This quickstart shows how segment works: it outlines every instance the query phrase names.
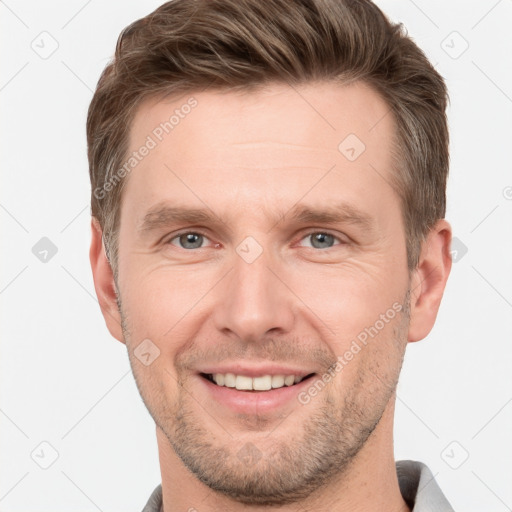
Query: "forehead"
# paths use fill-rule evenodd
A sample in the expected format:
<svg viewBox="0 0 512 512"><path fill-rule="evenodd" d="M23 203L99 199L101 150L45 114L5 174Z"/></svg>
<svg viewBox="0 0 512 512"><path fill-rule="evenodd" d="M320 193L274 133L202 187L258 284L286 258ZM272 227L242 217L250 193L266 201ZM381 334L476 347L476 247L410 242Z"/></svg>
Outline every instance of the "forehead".
<svg viewBox="0 0 512 512"><path fill-rule="evenodd" d="M256 91L244 92L206 91L187 94L162 101L148 100L140 106L131 127L129 158L133 153L133 164L128 173L123 202L129 202L140 216L153 205L166 199L195 202L207 200L213 205L224 201L271 209L282 200L291 207L307 192L309 198L322 201L332 195L349 194L363 196L370 186L379 187L389 195L392 166L391 150L395 127L393 117L387 104L374 90L362 83L343 85L331 83L316 83L300 86L273 84Z"/></svg>

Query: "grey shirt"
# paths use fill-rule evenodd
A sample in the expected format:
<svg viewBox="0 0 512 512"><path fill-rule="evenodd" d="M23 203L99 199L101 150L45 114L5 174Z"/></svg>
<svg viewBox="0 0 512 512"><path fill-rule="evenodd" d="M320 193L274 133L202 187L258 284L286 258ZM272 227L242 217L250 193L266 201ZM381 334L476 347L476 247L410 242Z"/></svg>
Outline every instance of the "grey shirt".
<svg viewBox="0 0 512 512"><path fill-rule="evenodd" d="M396 469L400 490L404 500L413 512L454 512L454 511L437 484L431 472L427 466L420 462L408 460L396 461ZM153 492L142 512L163 512L162 495L162 489L160 484Z"/></svg>

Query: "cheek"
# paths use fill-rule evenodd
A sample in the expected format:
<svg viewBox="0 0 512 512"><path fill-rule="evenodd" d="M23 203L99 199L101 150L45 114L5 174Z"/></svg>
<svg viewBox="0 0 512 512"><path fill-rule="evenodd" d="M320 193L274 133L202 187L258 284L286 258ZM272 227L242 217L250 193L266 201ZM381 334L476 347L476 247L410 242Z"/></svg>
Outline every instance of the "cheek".
<svg viewBox="0 0 512 512"><path fill-rule="evenodd" d="M151 269L138 276L133 272L124 274L132 276L132 280L124 280L122 291L122 298L123 306L133 337L141 340L147 338L153 340L162 352L171 353L180 346L182 340L189 339L194 333L190 332L190 326L201 324L199 316L207 303L209 290L211 290L217 280L211 271L202 271L161 267L155 269Z"/></svg>
<svg viewBox="0 0 512 512"><path fill-rule="evenodd" d="M333 342L333 350L338 354L344 352L346 343L352 340L367 328L378 322L378 327L382 322L379 315L385 315L387 320L395 316L396 303L401 304L407 285L396 274L376 265L358 262L335 267L317 267L288 277L290 286L305 306L304 312L319 328Z"/></svg>
<svg viewBox="0 0 512 512"><path fill-rule="evenodd" d="M381 320L370 325L361 330L349 340L339 344L336 352L338 359L332 389L333 397L345 396L349 402L359 404L357 409L363 409L379 402L383 408L389 399L390 391L395 389L400 370L407 341L407 319L400 313L390 308L387 315L387 323Z"/></svg>

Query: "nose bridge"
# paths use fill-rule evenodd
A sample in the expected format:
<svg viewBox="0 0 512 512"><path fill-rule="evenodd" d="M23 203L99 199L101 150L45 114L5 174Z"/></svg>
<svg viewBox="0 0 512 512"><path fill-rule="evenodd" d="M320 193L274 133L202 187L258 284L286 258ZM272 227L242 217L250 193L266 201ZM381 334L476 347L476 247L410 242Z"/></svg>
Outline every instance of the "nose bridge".
<svg viewBox="0 0 512 512"><path fill-rule="evenodd" d="M270 331L276 331L286 332L290 330L293 322L292 299L291 294L270 268L275 267L276 263L269 252L249 238L240 244L233 255L233 270L228 275L216 306L215 316L217 328L225 332L230 331L245 341L256 341Z"/></svg>

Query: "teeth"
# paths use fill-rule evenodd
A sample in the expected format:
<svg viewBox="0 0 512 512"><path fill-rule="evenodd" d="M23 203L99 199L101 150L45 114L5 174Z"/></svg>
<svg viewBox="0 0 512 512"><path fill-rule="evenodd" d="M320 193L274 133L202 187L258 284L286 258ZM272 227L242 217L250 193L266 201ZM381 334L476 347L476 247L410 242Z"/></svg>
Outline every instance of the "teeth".
<svg viewBox="0 0 512 512"><path fill-rule="evenodd" d="M236 383L236 376L233 374L229 373L224 375L224 385L231 388L235 387ZM219 383L221 381L216 381L218 385L223 385ZM222 374L216 374L217 377Z"/></svg>
<svg viewBox="0 0 512 512"><path fill-rule="evenodd" d="M253 379L249 377L238 375L236 378L235 386L237 390L252 390L253 388Z"/></svg>
<svg viewBox="0 0 512 512"><path fill-rule="evenodd" d="M286 376L284 380L284 383L286 386L290 386L294 384L295 377L292 375L288 376Z"/></svg>
<svg viewBox="0 0 512 512"><path fill-rule="evenodd" d="M262 391L271 389L272 387L272 380L271 376L267 375L268 376L259 377L252 379L252 387L254 390L258 390Z"/></svg>
<svg viewBox="0 0 512 512"><path fill-rule="evenodd" d="M231 373L223 374L217 373L212 375L214 382L219 385L246 391L249 390L264 391L272 389L277 389L286 386L290 386L298 383L302 381L304 377L293 375L266 375L253 378L248 376L240 375L236 375Z"/></svg>
<svg viewBox="0 0 512 512"><path fill-rule="evenodd" d="M273 377L272 375L272 380L271 382L272 388L279 388L284 386L285 378L284 376L280 375L274 375Z"/></svg>

